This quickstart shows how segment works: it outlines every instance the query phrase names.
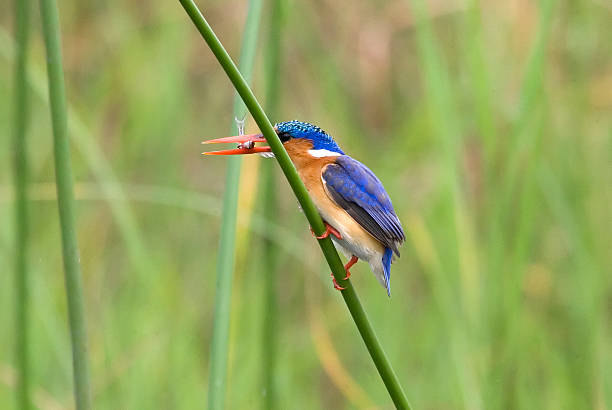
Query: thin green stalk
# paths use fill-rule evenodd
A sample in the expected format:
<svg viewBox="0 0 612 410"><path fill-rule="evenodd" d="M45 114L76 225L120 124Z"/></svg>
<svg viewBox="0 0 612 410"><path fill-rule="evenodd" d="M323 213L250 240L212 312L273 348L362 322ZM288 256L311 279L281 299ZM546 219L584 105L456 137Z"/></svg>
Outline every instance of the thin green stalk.
<svg viewBox="0 0 612 410"><path fill-rule="evenodd" d="M192 0L179 0L196 27L219 62L244 102L267 141L301 206L303 211L315 233L321 235L324 231L324 225L297 172L268 118L245 80L237 68L209 25ZM332 242L328 237L318 242L337 282L346 289L341 293L366 346L383 381L396 407L404 409L410 408L407 398L375 333L359 300L350 280L344 280L345 272L343 264Z"/></svg>
<svg viewBox="0 0 612 410"><path fill-rule="evenodd" d="M29 331L30 321L29 308L30 300L29 296L27 256L29 243L28 228L28 200L27 196L28 182L28 169L26 139L26 132L29 114L26 67L28 50L30 2L26 0L15 0L15 26L17 42L15 72L14 155L15 213L16 226L15 235L15 248L16 324L16 355L18 372L17 391L17 409L27 409L31 407L30 393L31 389L29 347Z"/></svg>
<svg viewBox="0 0 612 410"><path fill-rule="evenodd" d="M92 131L79 116L77 110L68 103L67 107L68 123L68 133L75 148L83 158L94 178L100 182L100 189L106 193L105 197L110 199L108 204L120 234L125 242L128 257L140 276L149 275L155 270L156 263L146 252L146 247L132 209L126 199L126 194L118 179L117 175L98 144ZM47 81L44 73L35 66L31 65L27 73L27 81L31 91L44 105L49 105L47 89ZM11 46L13 41L4 30L0 29L0 55L10 62L14 59Z"/></svg>
<svg viewBox="0 0 612 410"><path fill-rule="evenodd" d="M262 256L266 263L262 265L264 281L263 324L262 339L262 386L263 392L262 409L276 409L277 393L275 380L278 339L277 325L278 317L277 286L277 275L279 252L276 244L271 239L264 239ZM275 202L278 197L275 182L275 173L272 167L273 163L269 163L261 165L261 196L264 208L263 212L265 220L273 220L278 214L278 207Z"/></svg>
<svg viewBox="0 0 612 410"><path fill-rule="evenodd" d="M277 396L275 379L278 338L277 329L278 311L276 289L277 281L278 249L270 239L263 241L263 258L266 262L263 267L264 273L264 292L262 346L263 393L262 408L272 410L277 408ZM266 104L269 115L273 118L278 116L280 89L281 42L282 8L281 0L270 0L269 5L269 26L265 67L265 84ZM273 221L278 213L277 193L273 163L264 162L261 167L261 201L265 218Z"/></svg>
<svg viewBox="0 0 612 410"><path fill-rule="evenodd" d="M224 197L218 261L212 338L210 356L208 408L212 410L220 410L224 408L227 372L230 311L233 273L235 265L235 241L237 216L238 191L240 175L241 157L231 157L228 162ZM257 35L261 13L262 0L250 0L248 13L244 31L240 60L241 69L245 74L245 78L250 79L255 55ZM244 118L246 111L244 104L237 95L234 102L233 116L236 120ZM233 120L230 133L234 135L239 132L236 122Z"/></svg>
<svg viewBox="0 0 612 410"><path fill-rule="evenodd" d="M73 359L74 385L76 408L80 410L91 408L89 373L87 357L86 329L79 254L75 228L73 181L67 126L67 116L60 39L58 10L54 0L40 0L40 7L47 58L50 103L54 140L54 155L56 182L66 287Z"/></svg>
<svg viewBox="0 0 612 410"><path fill-rule="evenodd" d="M431 116L431 127L439 139L438 144L441 148L444 173L444 191L441 193L445 209L441 216L450 234L445 236L440 248L442 256L440 269L434 270L438 285L435 294L448 326L442 327L450 332L448 338L450 358L454 364L455 378L462 394L466 408L477 409L483 408L478 374L472 362L465 359L471 356L469 341L478 323L479 301L479 276L472 220L460 180L461 170L459 161L462 143L461 138L463 126L462 119L457 110L449 72L435 34L424 0L411 0L416 23L416 42L427 88L427 96L426 100ZM464 320L458 326L457 315L463 315ZM449 275L448 272L458 272L458 275ZM455 292L455 288L461 289L459 293Z"/></svg>

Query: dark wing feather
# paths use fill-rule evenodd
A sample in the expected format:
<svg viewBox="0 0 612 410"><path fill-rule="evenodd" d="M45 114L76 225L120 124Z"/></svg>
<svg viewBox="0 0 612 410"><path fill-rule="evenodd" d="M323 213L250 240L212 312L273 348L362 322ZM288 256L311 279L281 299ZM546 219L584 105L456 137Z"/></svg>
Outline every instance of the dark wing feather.
<svg viewBox="0 0 612 410"><path fill-rule="evenodd" d="M326 166L323 171L322 178L328 193L334 202L347 211L350 216L375 238L385 246L392 249L399 257L398 246L406 239L399 220L395 213L389 197L379 179L364 165L348 156L344 155L337 157L336 162Z"/></svg>

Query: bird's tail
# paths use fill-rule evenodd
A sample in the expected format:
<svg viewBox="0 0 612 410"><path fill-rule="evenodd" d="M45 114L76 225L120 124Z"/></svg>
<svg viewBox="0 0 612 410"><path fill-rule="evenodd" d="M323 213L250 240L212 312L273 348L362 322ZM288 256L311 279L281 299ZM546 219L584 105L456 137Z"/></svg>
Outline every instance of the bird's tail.
<svg viewBox="0 0 612 410"><path fill-rule="evenodd" d="M384 282L389 298L390 296L390 273L393 254L393 249L386 247L382 259L383 270L384 276Z"/></svg>

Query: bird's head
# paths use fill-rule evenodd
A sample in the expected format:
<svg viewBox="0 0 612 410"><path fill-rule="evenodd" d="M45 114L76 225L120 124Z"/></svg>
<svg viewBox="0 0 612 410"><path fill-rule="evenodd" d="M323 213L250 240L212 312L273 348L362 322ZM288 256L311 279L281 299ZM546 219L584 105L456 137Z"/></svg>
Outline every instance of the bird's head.
<svg viewBox="0 0 612 410"><path fill-rule="evenodd" d="M316 157L340 155L344 154L332 137L320 128L314 125L304 122L295 120L285 122L277 123L274 128L279 138L286 148L298 142L307 142L308 152L311 155ZM230 155L260 153L270 153L270 147L264 146L255 146L255 142L264 142L266 141L262 134L245 135L232 137L228 137L205 141L204 144L217 143L239 143L238 147L234 149L228 150L205 152L206 155Z"/></svg>
<svg viewBox="0 0 612 410"><path fill-rule="evenodd" d="M308 151L314 156L324 156L325 154L332 155L336 154L340 155L344 154L331 136L317 126L304 122L294 120L276 124L275 129L283 144L289 143L293 140L304 140L312 143L312 148Z"/></svg>

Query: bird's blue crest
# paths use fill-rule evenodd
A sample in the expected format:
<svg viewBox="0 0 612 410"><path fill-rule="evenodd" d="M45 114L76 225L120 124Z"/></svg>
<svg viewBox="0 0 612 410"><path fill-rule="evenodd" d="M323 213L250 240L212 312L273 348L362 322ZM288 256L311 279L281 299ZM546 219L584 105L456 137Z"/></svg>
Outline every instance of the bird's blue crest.
<svg viewBox="0 0 612 410"><path fill-rule="evenodd" d="M341 150L332 137L320 128L314 125L302 121L292 120L293 121L282 122L275 125L278 134L282 141L284 136L289 138L302 139L307 139L311 141L315 150L324 149L344 155L344 152Z"/></svg>

